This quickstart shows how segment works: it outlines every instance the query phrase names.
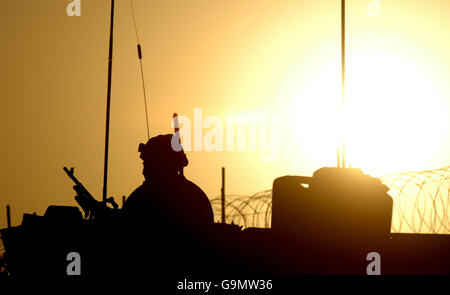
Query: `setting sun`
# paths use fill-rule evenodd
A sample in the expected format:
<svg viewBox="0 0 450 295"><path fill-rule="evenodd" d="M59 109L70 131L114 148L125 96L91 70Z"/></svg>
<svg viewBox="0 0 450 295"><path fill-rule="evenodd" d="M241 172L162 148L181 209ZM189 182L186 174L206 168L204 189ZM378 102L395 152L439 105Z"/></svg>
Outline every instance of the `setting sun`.
<svg viewBox="0 0 450 295"><path fill-rule="evenodd" d="M345 139L347 164L361 168L368 173L376 175L409 170L419 170L426 166L444 142L443 137L450 123L446 115L448 106L432 73L414 62L398 54L379 52L368 52L361 54L354 52L349 60L345 104L343 108L341 103L339 78L331 79L337 75L336 63L329 63L312 75L305 90L299 92L297 98L301 103L291 102L295 110L299 110L301 123L311 122L307 128L298 130L294 138L315 137L316 145L308 152L319 161L323 156L323 152L329 152L330 145L338 149L342 135Z"/></svg>
<svg viewBox="0 0 450 295"><path fill-rule="evenodd" d="M436 73L398 53L390 52L375 51L362 54L354 52L349 64L349 75L346 102L344 107L346 120L345 133L346 143L348 147L348 158L351 164L363 168L368 172L378 175L394 172L412 170L419 170L428 164L438 150L444 144L443 137L450 122L446 115L447 109L445 100L436 81Z"/></svg>

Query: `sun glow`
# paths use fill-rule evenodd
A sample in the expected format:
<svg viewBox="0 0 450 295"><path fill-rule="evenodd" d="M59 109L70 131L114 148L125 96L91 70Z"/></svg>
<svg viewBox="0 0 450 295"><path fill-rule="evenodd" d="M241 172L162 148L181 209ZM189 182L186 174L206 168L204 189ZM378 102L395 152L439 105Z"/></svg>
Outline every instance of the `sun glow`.
<svg viewBox="0 0 450 295"><path fill-rule="evenodd" d="M399 171L423 169L442 143L440 141L448 123L445 115L446 105L436 84L426 70L403 56L378 52L368 52L361 54L353 53L347 64L346 91L345 104L342 103L339 73L340 68L338 62L330 62L313 74L302 89L295 96L298 101L291 104L297 110L301 110L301 121L309 127L293 138L308 138L314 142L307 152L321 167L320 160L324 158L324 153L329 153L332 146L335 150L340 146L341 138L345 139L347 165L362 168L364 172L376 175ZM304 140L297 145L305 144Z"/></svg>
<svg viewBox="0 0 450 295"><path fill-rule="evenodd" d="M446 108L443 98L431 75L412 60L408 60L401 56L372 52L366 54L356 54L349 64L349 72L346 102L344 107L346 122L344 127L350 163L368 170L372 173L377 174L406 170L422 169L434 155L441 143L442 136L445 132Z"/></svg>

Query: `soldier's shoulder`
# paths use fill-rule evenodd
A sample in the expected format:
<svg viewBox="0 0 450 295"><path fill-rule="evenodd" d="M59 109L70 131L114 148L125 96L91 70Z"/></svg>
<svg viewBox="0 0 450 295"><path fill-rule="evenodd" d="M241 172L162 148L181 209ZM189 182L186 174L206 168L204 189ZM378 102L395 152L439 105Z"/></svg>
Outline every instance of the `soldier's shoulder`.
<svg viewBox="0 0 450 295"><path fill-rule="evenodd" d="M201 195L205 197L207 197L203 190L196 184L193 182L187 179L186 177L182 176L179 180L183 182L183 187L190 192L191 192L197 195Z"/></svg>
<svg viewBox="0 0 450 295"><path fill-rule="evenodd" d="M128 197L125 202L122 209L126 210L129 209L130 205L131 205L142 196L145 194L145 189L144 184L142 184L134 190Z"/></svg>
<svg viewBox="0 0 450 295"><path fill-rule="evenodd" d="M130 195L130 197L134 195L137 195L143 193L145 191L145 187L144 184L142 184L136 188Z"/></svg>
<svg viewBox="0 0 450 295"><path fill-rule="evenodd" d="M200 222L204 225L214 222L214 216L212 207L210 203L209 199L206 194L198 185L191 181L187 179L183 176L184 188L186 192L185 196L189 197L184 199L189 201L189 206L193 206L196 208L193 211L197 217L195 217L202 221Z"/></svg>

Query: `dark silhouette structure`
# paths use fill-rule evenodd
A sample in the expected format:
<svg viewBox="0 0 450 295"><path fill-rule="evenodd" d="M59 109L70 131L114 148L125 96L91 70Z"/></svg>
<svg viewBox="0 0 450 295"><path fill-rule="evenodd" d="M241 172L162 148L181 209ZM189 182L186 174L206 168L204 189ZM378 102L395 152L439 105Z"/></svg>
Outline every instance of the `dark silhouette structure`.
<svg viewBox="0 0 450 295"><path fill-rule="evenodd" d="M164 226L169 222L177 226L193 233L206 230L211 227L213 221L213 213L211 205L205 193L196 185L188 180L180 172L182 168L188 165L188 161L183 150L177 152L172 149L171 144L173 135L170 134L166 135L160 135L149 140L146 145L141 144L139 150L144 163L143 174L145 178L144 183L131 194L122 208L123 214L129 219L138 219L139 223L158 224Z"/></svg>
<svg viewBox="0 0 450 295"><path fill-rule="evenodd" d="M7 266L8 271L15 277L66 277L67 253L78 252L82 259L82 277L94 278L101 277L125 277L129 278L144 277L156 271L157 276L209 273L219 257L229 256L220 254L223 242L228 240L236 242L240 239L228 236L240 233L240 227L224 224L214 224L212 207L206 195L197 185L186 179L182 172L188 161L182 148L176 152L172 146L173 134L155 136L139 146L140 156L144 164L143 173L145 180L128 198L120 210L112 198L107 199L103 202L96 201L74 175L74 169L63 168L75 183L76 199L85 214L85 220L77 207L49 206L44 216L24 214L22 225L14 228L2 230L2 237L5 243ZM221 264L221 270L227 269L227 258Z"/></svg>
<svg viewBox="0 0 450 295"><path fill-rule="evenodd" d="M250 228L243 230L237 225L214 222L212 209L207 197L199 187L185 178L182 172L188 161L182 149L173 148L173 143L179 143L179 139L170 134L157 136L138 147L144 166L145 182L131 194L120 210L111 198L101 202L96 201L75 177L72 170L64 169L75 183L76 199L85 213L84 219L78 207L49 206L43 217L24 213L22 225L0 230L6 251L4 259L7 271L14 277L37 277L81 279L115 278L120 279L142 279L156 281L196 276L218 278L241 275L262 276L312 274L366 274L368 264L367 255L373 251L381 255L381 274L450 274L450 237L442 235L394 234L390 233L393 201L388 194L388 188L377 179L364 174L360 169L342 168L321 168L310 177L286 176L275 179L273 184L272 225L270 229ZM81 258L81 276L67 276L67 254L77 252Z"/></svg>

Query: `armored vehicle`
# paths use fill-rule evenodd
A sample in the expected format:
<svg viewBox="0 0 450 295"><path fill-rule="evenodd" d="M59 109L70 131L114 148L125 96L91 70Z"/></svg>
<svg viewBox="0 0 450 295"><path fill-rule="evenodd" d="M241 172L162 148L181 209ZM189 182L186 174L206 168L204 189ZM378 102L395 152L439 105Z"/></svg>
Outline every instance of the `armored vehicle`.
<svg viewBox="0 0 450 295"><path fill-rule="evenodd" d="M277 178L273 183L272 228L247 228L243 230L237 225L221 223L216 223L207 231L195 237L187 236L180 232L158 228L132 227L113 214L102 218L83 218L79 207L49 206L43 216L24 214L21 226L1 230L5 250L4 257L5 270L13 277L41 276L67 278L70 264L69 253L77 253L82 261L80 273L81 278L113 277L147 277L150 273L162 276L173 275L182 276L186 274L216 276L226 274L272 275L331 274L450 274L450 237L446 235L418 234L394 234L390 232L393 201L388 192L388 188L377 179L363 173L359 168L331 168L325 167L316 171L312 177L298 176L285 176ZM374 260L379 260L378 267L371 264Z"/></svg>

